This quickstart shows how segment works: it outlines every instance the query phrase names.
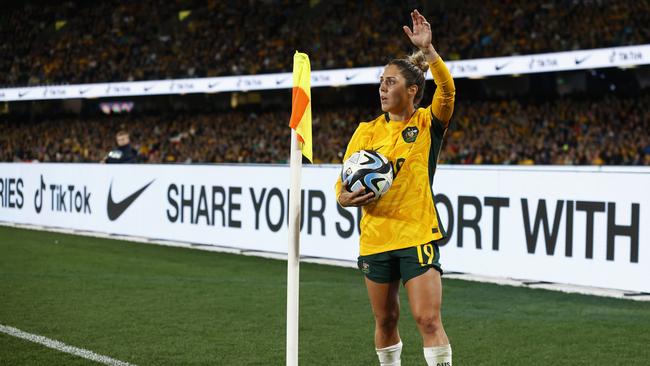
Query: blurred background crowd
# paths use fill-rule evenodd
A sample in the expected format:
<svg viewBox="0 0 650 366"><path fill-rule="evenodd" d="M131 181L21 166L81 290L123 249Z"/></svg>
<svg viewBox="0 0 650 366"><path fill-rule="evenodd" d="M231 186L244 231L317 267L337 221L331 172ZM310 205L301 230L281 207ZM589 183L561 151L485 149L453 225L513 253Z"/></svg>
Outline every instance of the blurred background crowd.
<svg viewBox="0 0 650 366"><path fill-rule="evenodd" d="M391 56L411 51L400 28L409 23L409 11L422 7L421 1L314 1L306 2L285 0L249 1L191 0L187 1L147 0L128 2L117 0L90 1L69 0L64 2L39 1L9 2L0 16L0 86L18 86L51 83L77 83L251 74L290 71L293 51L297 49L310 54L313 69L343 68L382 65ZM434 28L434 43L446 59L464 59L617 46L648 43L650 39L650 0L569 0L547 1L501 0L468 0L460 2L440 1L448 6L428 6L425 11Z"/></svg>
<svg viewBox="0 0 650 366"><path fill-rule="evenodd" d="M309 53L313 70L382 65L389 59L412 51L400 27L409 23L409 11L425 4L424 12L434 27L434 44L446 60L514 55L650 43L650 0L568 0L548 1L498 0L436 1L299 1L283 0L237 1L199 0L85 1L77 0L59 1L7 1L0 16L0 87L251 74L290 71L293 52L297 49ZM506 79L469 82L457 88L456 110L440 156L440 163L476 164L650 165L650 91L635 71L616 71L624 92L602 74L592 72L608 86L602 91L587 90L584 74L576 78L582 80L582 93L557 92L555 75L543 79L525 75L531 86L514 97L490 94L466 97L472 90L486 90ZM195 110L146 112L105 116L98 113L35 113L44 102L22 102L0 105L0 161L100 162L115 145L115 132L126 129L142 163L286 163L288 156L289 98L279 105L238 108L223 107L218 111ZM317 163L340 163L347 143L358 123L379 116L378 103L358 103L359 89L337 90L348 102L314 103L314 155Z"/></svg>
<svg viewBox="0 0 650 366"><path fill-rule="evenodd" d="M599 100L564 99L550 102L506 100L465 102L459 100L440 158L441 163L466 164L650 165L650 94L639 99L608 97ZM289 155L289 111L250 112L238 111L225 114L185 114L154 116L108 116L84 120L76 118L39 121L35 123L8 123L0 139L0 161L99 162L114 145L113 137L116 131L128 130L141 162L158 163L286 163ZM315 163L340 163L348 141L359 121L370 121L379 114L371 108L337 108L328 110L314 109L313 131Z"/></svg>

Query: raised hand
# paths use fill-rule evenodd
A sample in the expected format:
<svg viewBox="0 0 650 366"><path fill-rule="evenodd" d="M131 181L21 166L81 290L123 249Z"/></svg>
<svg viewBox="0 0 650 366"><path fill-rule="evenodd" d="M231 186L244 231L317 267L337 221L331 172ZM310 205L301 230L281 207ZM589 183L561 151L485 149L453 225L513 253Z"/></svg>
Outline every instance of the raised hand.
<svg viewBox="0 0 650 366"><path fill-rule="evenodd" d="M413 31L407 26L403 26L403 30L409 38L413 45L424 51L424 50L428 49L431 44L432 38L431 25L427 21L425 17L418 12L418 10L414 10L411 14L412 19L412 23Z"/></svg>

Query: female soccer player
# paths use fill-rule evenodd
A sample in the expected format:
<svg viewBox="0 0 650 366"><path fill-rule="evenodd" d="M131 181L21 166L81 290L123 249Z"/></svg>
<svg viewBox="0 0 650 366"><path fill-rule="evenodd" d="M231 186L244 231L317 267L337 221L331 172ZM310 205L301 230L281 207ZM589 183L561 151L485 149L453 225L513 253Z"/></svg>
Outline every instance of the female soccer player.
<svg viewBox="0 0 650 366"><path fill-rule="evenodd" d="M364 206L361 224L359 268L365 275L365 281L375 320L375 347L381 365L399 365L402 345L397 326L400 312L398 292L401 278L407 291L411 310L423 339L424 356L429 366L452 366L451 347L441 321L441 271L437 241L445 235L437 215L431 187L443 138L453 111L455 96L454 82L446 66L432 45L431 26L416 9L411 13L413 30L404 25L403 30L419 51L405 59L396 59L389 62L380 78L379 91L383 115L370 122L360 123L348 145L344 160L360 149L375 150L387 157L393 164L395 177L391 188L381 199L375 200L372 193L364 194L363 190L348 192L341 181L337 181L337 201L342 206ZM437 87L430 108L416 108L423 96L426 70L430 68Z"/></svg>

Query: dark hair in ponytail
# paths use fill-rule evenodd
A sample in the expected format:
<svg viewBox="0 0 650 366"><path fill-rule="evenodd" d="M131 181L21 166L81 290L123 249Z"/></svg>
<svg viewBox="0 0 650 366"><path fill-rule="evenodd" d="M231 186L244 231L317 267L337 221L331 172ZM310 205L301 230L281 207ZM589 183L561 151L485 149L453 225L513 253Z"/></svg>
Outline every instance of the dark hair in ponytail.
<svg viewBox="0 0 650 366"><path fill-rule="evenodd" d="M402 59L394 59L389 62L388 65L394 65L399 68L406 81L406 88L415 85L419 88L414 98L414 103L417 107L423 96L425 84L425 75L429 68L429 66L422 51L418 51Z"/></svg>

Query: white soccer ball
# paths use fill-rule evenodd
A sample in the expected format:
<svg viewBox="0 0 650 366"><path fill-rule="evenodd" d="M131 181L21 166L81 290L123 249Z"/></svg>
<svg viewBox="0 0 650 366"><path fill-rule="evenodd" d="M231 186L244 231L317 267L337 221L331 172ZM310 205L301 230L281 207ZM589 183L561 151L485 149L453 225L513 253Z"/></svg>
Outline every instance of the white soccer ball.
<svg viewBox="0 0 650 366"><path fill-rule="evenodd" d="M347 189L351 192L359 190L361 188L365 188L366 193L374 192L376 200L386 193L392 185L393 177L393 169L392 165L386 157L376 151L368 150L361 150L351 155L344 163L341 174L342 183L348 182Z"/></svg>

